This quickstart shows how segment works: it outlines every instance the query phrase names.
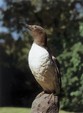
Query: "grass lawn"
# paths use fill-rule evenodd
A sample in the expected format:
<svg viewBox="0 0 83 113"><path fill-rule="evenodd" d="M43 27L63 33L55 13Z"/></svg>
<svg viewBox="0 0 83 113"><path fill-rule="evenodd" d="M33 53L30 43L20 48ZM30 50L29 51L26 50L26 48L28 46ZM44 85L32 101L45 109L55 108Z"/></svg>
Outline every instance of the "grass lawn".
<svg viewBox="0 0 83 113"><path fill-rule="evenodd" d="M30 113L30 108L23 108L11 107L0 107L0 113ZM62 111L61 109L60 113L72 113L70 112Z"/></svg>

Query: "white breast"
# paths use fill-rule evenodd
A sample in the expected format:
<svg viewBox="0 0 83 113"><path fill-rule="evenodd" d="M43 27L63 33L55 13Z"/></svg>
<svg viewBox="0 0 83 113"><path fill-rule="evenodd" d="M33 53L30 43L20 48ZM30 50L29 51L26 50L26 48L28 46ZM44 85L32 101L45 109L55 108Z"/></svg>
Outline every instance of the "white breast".
<svg viewBox="0 0 83 113"><path fill-rule="evenodd" d="M44 66L46 67L46 65L48 65L50 63L49 58L49 54L47 50L42 47L41 47L38 45L34 43L33 44L29 53L28 60L29 66L33 74L39 72L40 72L40 68L42 72L43 70L41 69L44 69ZM43 67L43 68L42 68L42 67Z"/></svg>
<svg viewBox="0 0 83 113"><path fill-rule="evenodd" d="M34 76L37 81L45 91L55 91L56 88L57 90L57 83L55 81L57 72L56 74L55 69L55 67L53 66L51 61L49 55L48 51L42 47L41 47L36 44L34 42L29 53L28 60L29 66Z"/></svg>

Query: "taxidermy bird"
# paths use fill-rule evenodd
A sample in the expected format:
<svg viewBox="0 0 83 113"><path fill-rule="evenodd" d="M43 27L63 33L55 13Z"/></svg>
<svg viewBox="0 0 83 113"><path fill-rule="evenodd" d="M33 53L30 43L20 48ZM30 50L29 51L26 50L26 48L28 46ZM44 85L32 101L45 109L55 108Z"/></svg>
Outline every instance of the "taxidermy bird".
<svg viewBox="0 0 83 113"><path fill-rule="evenodd" d="M44 29L41 27L37 25L26 25L26 26L28 29L33 39L33 43L31 48L29 52L28 59L29 66L31 70L31 71L34 76L36 80L40 85L43 89L45 93L53 93L57 95L61 94L60 93L60 73L57 63L57 59L53 56L52 55L48 47L47 40L47 35Z"/></svg>

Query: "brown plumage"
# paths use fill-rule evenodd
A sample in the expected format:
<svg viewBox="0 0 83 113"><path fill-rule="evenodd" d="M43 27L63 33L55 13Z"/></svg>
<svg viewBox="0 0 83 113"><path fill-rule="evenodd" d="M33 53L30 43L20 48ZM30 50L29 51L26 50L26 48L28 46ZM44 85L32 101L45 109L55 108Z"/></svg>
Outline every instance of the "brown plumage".
<svg viewBox="0 0 83 113"><path fill-rule="evenodd" d="M35 25L27 25L28 30L29 28L30 33L33 38L33 40L34 40L31 48L29 54L28 58L29 66L32 72L32 73L37 81L43 89L45 92L50 93L55 93L56 95L60 94L61 81L60 80L60 71L57 63L57 59L53 56L52 55L49 50L47 43L47 35L45 31L42 27Z"/></svg>

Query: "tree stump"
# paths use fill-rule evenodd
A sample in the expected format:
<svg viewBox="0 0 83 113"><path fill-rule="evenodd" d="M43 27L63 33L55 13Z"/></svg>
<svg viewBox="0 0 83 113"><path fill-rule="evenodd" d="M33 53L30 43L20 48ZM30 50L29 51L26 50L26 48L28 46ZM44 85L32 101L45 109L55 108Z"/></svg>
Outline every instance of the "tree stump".
<svg viewBox="0 0 83 113"><path fill-rule="evenodd" d="M42 92L39 94L38 94L32 104L31 111L31 113L59 113L59 105L58 96L56 96L52 93L53 94L49 94Z"/></svg>

